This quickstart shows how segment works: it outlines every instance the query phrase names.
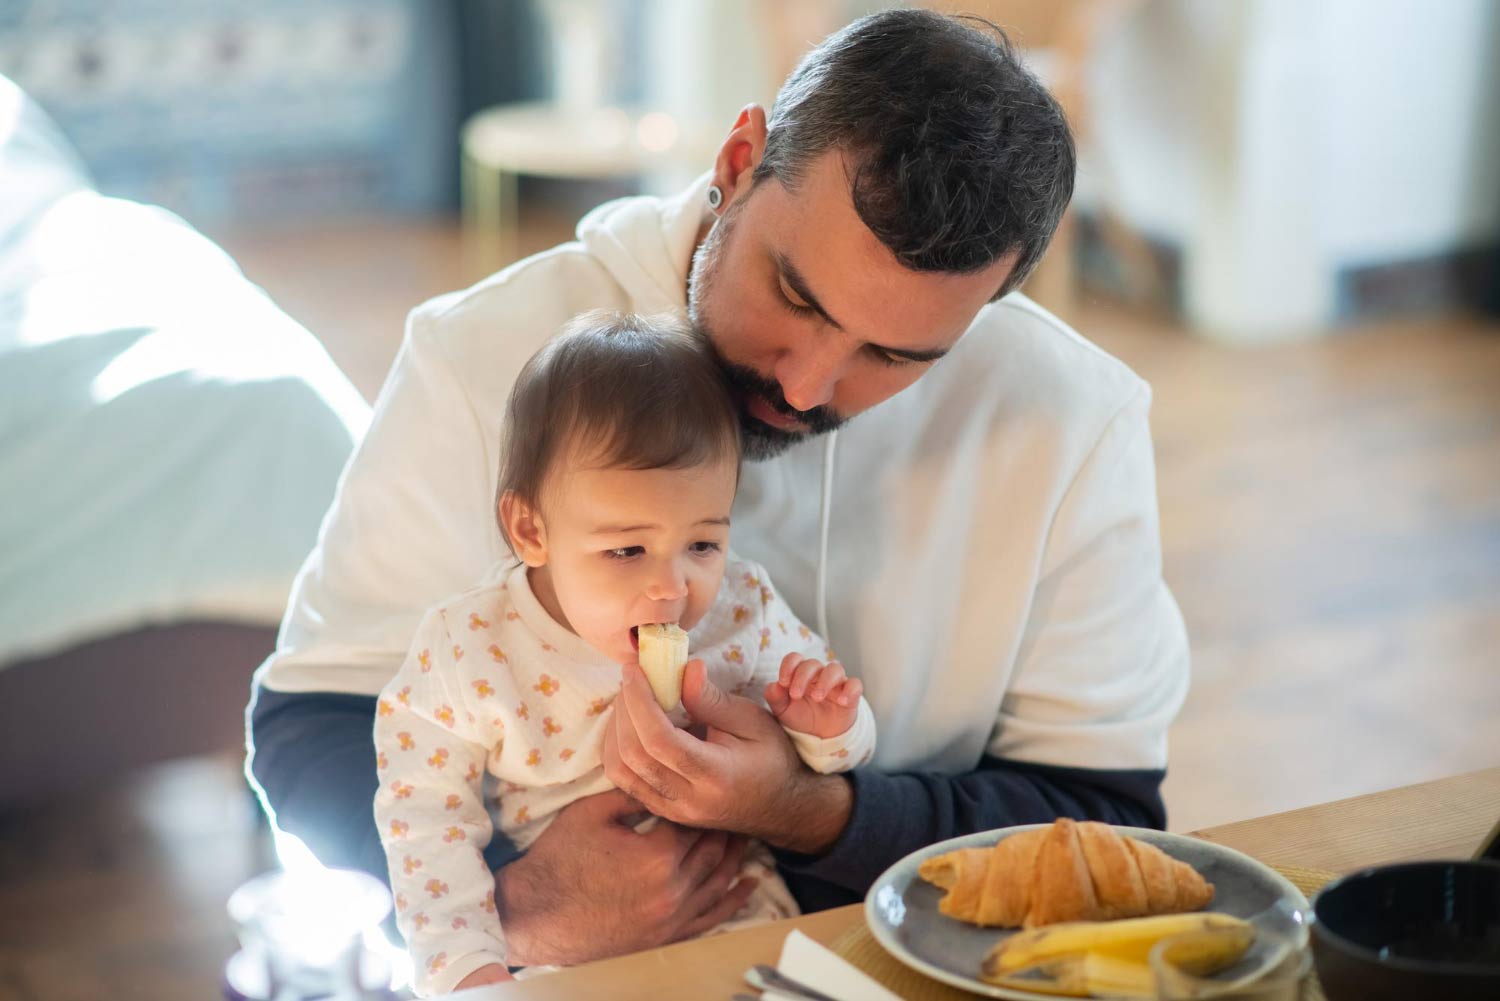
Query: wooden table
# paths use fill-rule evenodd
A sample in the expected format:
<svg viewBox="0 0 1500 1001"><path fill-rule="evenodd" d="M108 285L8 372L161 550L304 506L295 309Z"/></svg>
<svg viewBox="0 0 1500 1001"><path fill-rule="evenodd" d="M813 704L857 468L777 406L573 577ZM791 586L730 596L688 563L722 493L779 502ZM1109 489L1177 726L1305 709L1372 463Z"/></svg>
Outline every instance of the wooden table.
<svg viewBox="0 0 1500 1001"><path fill-rule="evenodd" d="M1497 768L1193 832L1195 836L1237 849L1270 864L1290 865L1344 872L1390 861L1471 857L1500 816L1500 772ZM692 997L726 999L745 990L743 971L756 962L776 963L785 935L795 927L823 944L830 944L862 918L862 906L853 905L745 930L592 963L528 981L462 992L462 1001L567 1001L590 997L645 1001L677 996L690 986Z"/></svg>

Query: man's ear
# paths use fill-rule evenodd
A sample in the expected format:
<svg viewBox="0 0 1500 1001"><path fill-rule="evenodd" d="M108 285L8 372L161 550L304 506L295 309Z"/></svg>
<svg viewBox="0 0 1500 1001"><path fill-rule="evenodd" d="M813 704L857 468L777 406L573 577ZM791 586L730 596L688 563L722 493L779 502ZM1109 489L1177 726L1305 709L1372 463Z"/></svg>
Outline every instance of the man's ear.
<svg viewBox="0 0 1500 1001"><path fill-rule="evenodd" d="M501 526L518 558L529 567L541 567L547 563L546 532L540 512L514 491L504 491L498 504L498 513Z"/></svg>
<svg viewBox="0 0 1500 1001"><path fill-rule="evenodd" d="M720 188L725 197L716 212L721 215L733 199L750 189L751 174L760 161L764 153L767 131L765 110L757 104L749 104L741 110L729 135L721 146L714 165L712 183Z"/></svg>

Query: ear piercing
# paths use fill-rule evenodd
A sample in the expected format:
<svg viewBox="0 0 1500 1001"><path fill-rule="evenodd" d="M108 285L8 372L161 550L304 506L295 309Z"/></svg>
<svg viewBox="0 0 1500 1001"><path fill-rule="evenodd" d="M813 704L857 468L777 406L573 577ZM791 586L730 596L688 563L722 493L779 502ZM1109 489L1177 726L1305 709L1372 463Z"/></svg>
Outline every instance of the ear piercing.
<svg viewBox="0 0 1500 1001"><path fill-rule="evenodd" d="M718 185L711 185L707 190L707 201L710 208L716 210L720 207L724 199L723 191Z"/></svg>

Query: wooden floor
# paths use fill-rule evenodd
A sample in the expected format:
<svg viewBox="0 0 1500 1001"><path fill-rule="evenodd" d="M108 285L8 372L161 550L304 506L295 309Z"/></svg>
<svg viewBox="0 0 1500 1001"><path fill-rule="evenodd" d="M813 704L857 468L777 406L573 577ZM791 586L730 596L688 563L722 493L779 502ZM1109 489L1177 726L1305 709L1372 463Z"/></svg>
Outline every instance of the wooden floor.
<svg viewBox="0 0 1500 1001"><path fill-rule="evenodd" d="M1457 318L1342 332L1314 342L1249 350L1222 346L1101 305L1084 305L1077 326L1152 382L1166 572L1186 616L1194 648L1194 689L1173 732L1167 794L1173 828L1184 831L1500 763L1500 369L1500 327ZM159 767L124 787L0 816L0 1001L148 998L170 1001L218 997L218 971L235 944L222 905L234 885L272 864L264 831L253 825L234 761L204 760ZM343 226L310 234L217 234L253 279L323 340L362 391L373 396L397 347L406 310L422 299L460 286L482 274L447 221ZM568 236L564 219L542 217L524 231L523 250L539 249Z"/></svg>

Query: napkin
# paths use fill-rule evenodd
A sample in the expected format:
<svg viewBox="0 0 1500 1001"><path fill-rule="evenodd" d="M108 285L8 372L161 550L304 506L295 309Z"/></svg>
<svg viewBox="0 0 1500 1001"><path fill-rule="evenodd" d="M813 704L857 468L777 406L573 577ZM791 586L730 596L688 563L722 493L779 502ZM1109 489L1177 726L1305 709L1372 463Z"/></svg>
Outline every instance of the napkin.
<svg viewBox="0 0 1500 1001"><path fill-rule="evenodd" d="M786 975L839 1001L902 1001L899 997L860 970L800 931L792 930L785 940L777 968ZM767 990L761 995L762 1001L802 1001L795 997L776 990Z"/></svg>

